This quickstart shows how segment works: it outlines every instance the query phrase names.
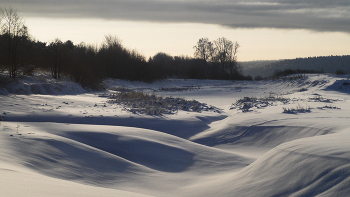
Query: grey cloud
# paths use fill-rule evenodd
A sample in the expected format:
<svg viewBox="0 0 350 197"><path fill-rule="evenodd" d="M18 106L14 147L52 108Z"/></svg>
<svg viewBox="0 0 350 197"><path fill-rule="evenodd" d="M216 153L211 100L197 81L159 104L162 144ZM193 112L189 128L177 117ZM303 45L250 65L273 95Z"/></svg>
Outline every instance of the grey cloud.
<svg viewBox="0 0 350 197"><path fill-rule="evenodd" d="M349 0L270 0L266 1L250 0L224 0L220 1L206 0L142 0L50 0L2 0L0 7L7 7L11 6L26 15L52 17L61 17L100 18L110 20L128 20L143 21L166 22L191 22L209 24L217 24L234 28L280 28L307 29L317 31L337 31L350 33L350 4Z"/></svg>

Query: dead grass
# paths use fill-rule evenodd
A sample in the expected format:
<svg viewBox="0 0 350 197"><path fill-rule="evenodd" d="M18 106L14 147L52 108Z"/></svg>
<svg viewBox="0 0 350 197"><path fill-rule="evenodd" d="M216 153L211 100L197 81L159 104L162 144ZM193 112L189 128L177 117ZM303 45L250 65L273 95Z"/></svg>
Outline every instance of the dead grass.
<svg viewBox="0 0 350 197"><path fill-rule="evenodd" d="M118 104L123 105L125 110L135 113L153 115L169 114L173 114L179 111L179 110L195 112L208 111L215 111L219 112L219 110L212 106L208 106L195 100L187 100L183 98L178 98L158 96L155 93L149 94L139 91L129 91L127 92L120 92L109 97L109 103L114 103Z"/></svg>
<svg viewBox="0 0 350 197"><path fill-rule="evenodd" d="M272 93L270 93L269 96L259 98L255 97L245 97L236 101L237 102L233 103L230 109L233 109L242 110L242 112L252 111L251 110L251 108L255 108L259 109L264 108L270 106L276 105L276 103L280 102L284 104L288 103L291 100L288 98L284 98L283 96L279 96L275 95Z"/></svg>
<svg viewBox="0 0 350 197"><path fill-rule="evenodd" d="M304 107L299 104L294 108L284 108L283 106L283 113L295 114L300 113L306 113L311 112L311 108L307 106L305 107Z"/></svg>

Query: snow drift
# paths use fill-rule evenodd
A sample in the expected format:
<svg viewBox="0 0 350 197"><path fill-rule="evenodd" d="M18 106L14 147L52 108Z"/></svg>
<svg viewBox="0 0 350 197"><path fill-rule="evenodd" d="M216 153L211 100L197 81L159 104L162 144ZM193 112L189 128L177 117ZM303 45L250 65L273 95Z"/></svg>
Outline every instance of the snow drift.
<svg viewBox="0 0 350 197"><path fill-rule="evenodd" d="M205 80L165 80L151 84L116 80L105 80L106 91L98 92L87 91L68 81L35 81L39 78L28 78L3 88L0 97L0 149L0 175L5 178L0 180L1 194L8 196L141 196L145 195L158 196L333 196L350 196L350 165L349 98L348 79L326 75L309 75L304 78L291 81L238 82ZM199 102L216 108L220 111L200 111L180 110L176 113L157 115L150 115L125 111L122 103L109 103L107 96L122 89L140 91L166 97L178 97ZM292 108L296 106L310 109L309 113L283 113L283 108ZM249 110L241 110L246 103L250 101ZM277 98L283 98L281 103Z"/></svg>

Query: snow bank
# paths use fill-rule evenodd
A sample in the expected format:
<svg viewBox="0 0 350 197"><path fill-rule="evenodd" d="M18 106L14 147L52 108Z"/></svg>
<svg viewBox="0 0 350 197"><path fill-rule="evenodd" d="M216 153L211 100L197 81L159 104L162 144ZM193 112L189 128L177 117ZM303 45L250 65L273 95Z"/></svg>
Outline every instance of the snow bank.
<svg viewBox="0 0 350 197"><path fill-rule="evenodd" d="M20 76L14 81L10 79L6 79L3 75L2 77L5 81L4 80L1 88L0 86L0 95L17 94L33 94L54 95L58 95L77 94L86 93L87 91L78 84L66 78L58 79L56 80L51 78L48 73L42 73L38 72L31 76Z"/></svg>

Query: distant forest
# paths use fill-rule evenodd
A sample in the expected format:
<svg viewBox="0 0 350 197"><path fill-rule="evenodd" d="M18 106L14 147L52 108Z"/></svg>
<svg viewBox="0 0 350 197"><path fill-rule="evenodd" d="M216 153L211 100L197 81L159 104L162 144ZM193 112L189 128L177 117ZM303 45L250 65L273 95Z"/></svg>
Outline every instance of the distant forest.
<svg viewBox="0 0 350 197"><path fill-rule="evenodd" d="M109 35L105 36L105 40L100 46L96 46L83 43L75 44L71 40L64 41L57 39L47 43L33 39L29 34L22 17L18 15L17 11L11 8L9 9L0 9L0 71L7 74L13 80L22 75L31 75L39 70L47 71L51 72L52 77L57 79L63 76L68 77L86 87L99 90L102 80L108 77L133 81L135 80L149 82L168 78L201 79L221 79L236 80L253 79L250 77L246 77L241 74L241 70L237 63L237 58L236 54L239 46L238 42L233 42L225 38L220 38L211 42L206 38L199 39L198 43L194 47L194 57L180 56L171 56L165 53L160 52L146 60L146 57L134 50L129 50L124 47L116 36Z"/></svg>
<svg viewBox="0 0 350 197"><path fill-rule="evenodd" d="M248 74L254 77L261 77L265 78L267 77L271 77L286 70L295 70L304 71L315 73L315 72L320 73L329 73L346 74L350 73L350 54L345 56L323 56L317 57L299 58L287 60L269 61L257 61L240 63L243 69L244 74L250 73Z"/></svg>

